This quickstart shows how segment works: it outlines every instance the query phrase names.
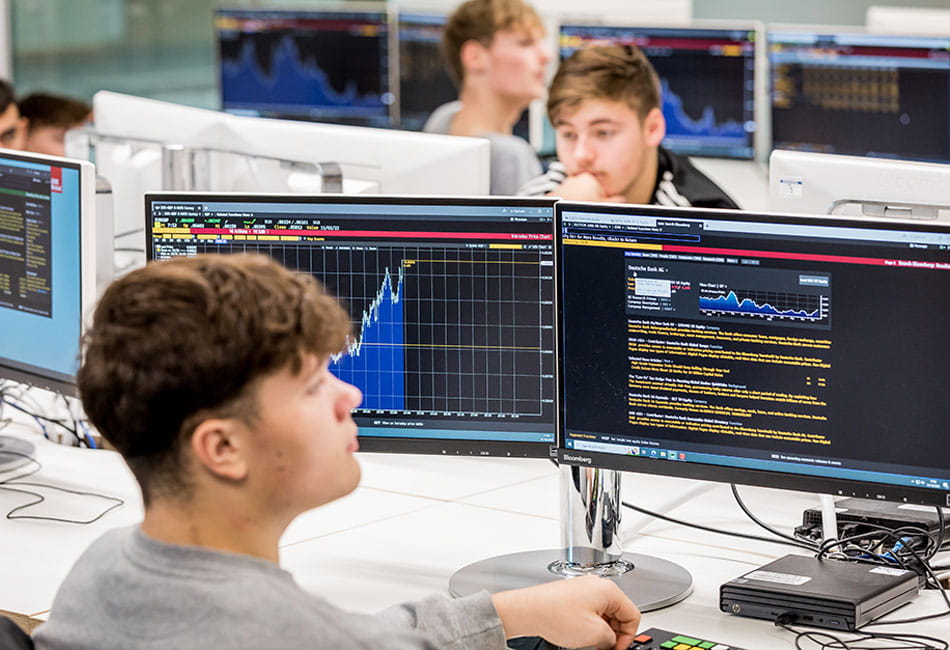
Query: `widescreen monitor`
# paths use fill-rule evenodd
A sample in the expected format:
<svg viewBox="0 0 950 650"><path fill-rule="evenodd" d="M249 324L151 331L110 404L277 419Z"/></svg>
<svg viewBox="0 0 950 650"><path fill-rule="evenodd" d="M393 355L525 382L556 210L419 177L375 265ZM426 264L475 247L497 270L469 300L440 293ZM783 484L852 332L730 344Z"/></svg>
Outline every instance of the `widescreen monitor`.
<svg viewBox="0 0 950 650"><path fill-rule="evenodd" d="M773 27L768 30L768 54L771 72L771 115L773 148L944 162L950 161L950 36L909 36L867 33L830 27Z"/></svg>
<svg viewBox="0 0 950 650"><path fill-rule="evenodd" d="M707 210L559 203L557 209L559 301L560 461L571 464L930 505L950 506L950 457L942 453L950 406L945 394L946 360L950 355L946 324L950 311L944 299L950 289L950 227L943 225Z"/></svg>
<svg viewBox="0 0 950 650"><path fill-rule="evenodd" d="M89 157L89 137L96 138L95 160L99 173L111 182L115 201L115 235L130 237L121 243L144 246L142 196L147 191L184 189L168 182L163 151L169 145L181 146L198 153L188 189L207 191L320 192L319 180L281 162L336 163L342 168L344 193L396 193L474 195L488 194L490 179L490 144L486 139L457 137L332 124L247 117L101 90L94 96L95 128L92 134L71 133L66 142L71 156Z"/></svg>
<svg viewBox="0 0 950 650"><path fill-rule="evenodd" d="M221 105L224 110L246 115L301 119L385 127L392 124L391 111L395 98L390 82L389 49L389 18L385 9L368 11L347 10L321 11L314 10L218 9L213 18L218 41Z"/></svg>
<svg viewBox="0 0 950 650"><path fill-rule="evenodd" d="M946 164L781 150L774 150L770 157L769 172L768 209L772 211L855 217L886 217L925 221L941 221L950 223L950 164Z"/></svg>
<svg viewBox="0 0 950 650"><path fill-rule="evenodd" d="M753 23L723 27L650 27L562 23L559 33L559 50L562 60L579 48L595 43L614 43L638 46L649 59L660 77L663 115L666 121L666 136L662 146L680 154L746 159L754 158L757 123L756 108L756 53L758 40L756 27Z"/></svg>
<svg viewBox="0 0 950 650"><path fill-rule="evenodd" d="M0 150L0 334L0 379L8 379L71 395L75 394L75 374L78 368L83 318L88 315L97 296L97 260L106 258L110 269L112 252L111 228L98 232L95 216L95 171L90 163L70 159Z"/></svg>
<svg viewBox="0 0 950 650"><path fill-rule="evenodd" d="M409 130L421 130L426 120L435 108L458 98L458 89L449 74L441 46L442 30L447 18L443 13L400 12L398 20L398 45L399 105L400 127Z"/></svg>
<svg viewBox="0 0 950 650"><path fill-rule="evenodd" d="M362 450L446 454L548 457L554 441L554 354L553 201L506 198L478 199L252 195L164 194L146 194L148 257L153 260L203 253L261 252L296 270L312 273L349 309L354 329L345 351L331 359L330 371L361 388L364 402L355 412Z"/></svg>

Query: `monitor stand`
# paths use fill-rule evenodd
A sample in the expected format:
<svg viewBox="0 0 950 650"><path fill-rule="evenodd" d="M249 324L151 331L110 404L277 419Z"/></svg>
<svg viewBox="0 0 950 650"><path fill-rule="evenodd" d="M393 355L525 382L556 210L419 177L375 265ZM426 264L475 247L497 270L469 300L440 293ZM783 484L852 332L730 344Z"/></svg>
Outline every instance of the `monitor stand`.
<svg viewBox="0 0 950 650"><path fill-rule="evenodd" d="M31 461L34 457L35 446L30 442L10 436L0 435L0 472L12 470L17 468Z"/></svg>
<svg viewBox="0 0 950 650"><path fill-rule="evenodd" d="M620 540L621 502L620 495L621 475L618 471L562 465L560 469L562 548L522 552L490 558L469 565L456 572L450 580L449 589L453 596L460 597L485 589L491 593L506 590L531 586L561 578L589 575L602 576L615 582L637 605L641 611L655 610L674 604L687 597L692 592L692 577L686 569L670 561L635 553L623 553Z"/></svg>

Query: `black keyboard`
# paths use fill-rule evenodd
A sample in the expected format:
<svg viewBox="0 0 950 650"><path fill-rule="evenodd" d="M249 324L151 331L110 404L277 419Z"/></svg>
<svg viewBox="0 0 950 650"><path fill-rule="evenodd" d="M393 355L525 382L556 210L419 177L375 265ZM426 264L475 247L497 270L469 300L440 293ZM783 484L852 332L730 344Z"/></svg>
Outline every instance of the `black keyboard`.
<svg viewBox="0 0 950 650"><path fill-rule="evenodd" d="M744 650L737 646L716 642L685 634L680 634L657 628L649 628L638 633L629 649L634 650ZM514 650L561 650L538 637L523 637L507 640L508 647Z"/></svg>
<svg viewBox="0 0 950 650"><path fill-rule="evenodd" d="M743 650L736 646L709 640L691 635L676 633L657 628L651 628L639 632L629 650Z"/></svg>

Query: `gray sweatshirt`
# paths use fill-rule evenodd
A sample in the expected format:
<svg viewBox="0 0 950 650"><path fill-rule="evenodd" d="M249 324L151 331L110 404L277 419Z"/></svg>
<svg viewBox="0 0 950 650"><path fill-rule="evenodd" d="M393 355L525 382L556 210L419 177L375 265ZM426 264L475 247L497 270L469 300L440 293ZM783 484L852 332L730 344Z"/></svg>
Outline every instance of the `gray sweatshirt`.
<svg viewBox="0 0 950 650"><path fill-rule="evenodd" d="M137 526L110 531L97 540L78 560L56 596L48 621L34 632L35 646L41 650L174 649L268 649L293 648L427 650L437 648L456 650L504 650L505 644L502 626L486 592L458 600L434 597L415 603L396 606L375 615L352 614L336 608L323 599L299 589L289 573L268 561L238 554L167 544L146 537Z"/></svg>

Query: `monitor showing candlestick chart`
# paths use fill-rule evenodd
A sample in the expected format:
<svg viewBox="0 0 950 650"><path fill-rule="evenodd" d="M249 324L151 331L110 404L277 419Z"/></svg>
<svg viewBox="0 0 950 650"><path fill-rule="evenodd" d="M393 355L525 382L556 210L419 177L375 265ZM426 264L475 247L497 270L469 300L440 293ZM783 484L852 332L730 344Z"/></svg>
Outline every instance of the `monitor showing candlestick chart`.
<svg viewBox="0 0 950 650"><path fill-rule="evenodd" d="M682 154L748 159L755 154L756 110L755 96L757 31L754 24L724 28L700 27L660 27L572 24L560 25L559 38L560 55L563 60L577 49L592 44L613 43L638 46L649 59L660 78L662 109L666 122L666 135L662 146Z"/></svg>
<svg viewBox="0 0 950 650"><path fill-rule="evenodd" d="M218 40L221 102L224 110L239 114L385 127L391 125L391 110L395 100L389 81L389 19L386 11L241 10L223 9L216 12L214 22Z"/></svg>
<svg viewBox="0 0 950 650"><path fill-rule="evenodd" d="M546 457L554 440L554 360L553 201L507 198L471 199L313 196L169 194L146 194L148 256L153 260L205 253L258 252L268 254L290 268L311 273L323 282L350 312L353 328L345 349L330 359L331 372L360 388L365 398L355 414L364 450Z"/></svg>

